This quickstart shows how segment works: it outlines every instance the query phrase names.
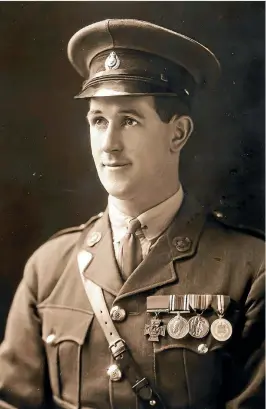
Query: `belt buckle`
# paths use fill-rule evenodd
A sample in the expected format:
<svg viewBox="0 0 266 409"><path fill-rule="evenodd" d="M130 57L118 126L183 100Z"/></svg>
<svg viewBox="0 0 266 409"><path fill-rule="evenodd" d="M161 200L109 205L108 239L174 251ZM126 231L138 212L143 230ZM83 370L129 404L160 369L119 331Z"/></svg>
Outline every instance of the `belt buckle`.
<svg viewBox="0 0 266 409"><path fill-rule="evenodd" d="M123 355L127 348L126 349L126 344L124 340L120 338L109 345L109 348L114 358L114 359L118 359L118 358L122 359Z"/></svg>

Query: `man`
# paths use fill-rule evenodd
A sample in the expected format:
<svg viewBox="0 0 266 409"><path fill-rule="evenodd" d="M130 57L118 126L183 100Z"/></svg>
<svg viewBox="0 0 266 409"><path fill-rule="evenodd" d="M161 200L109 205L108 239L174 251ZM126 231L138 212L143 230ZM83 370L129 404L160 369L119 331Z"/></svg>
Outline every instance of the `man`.
<svg viewBox="0 0 266 409"><path fill-rule="evenodd" d="M247 234L228 222L221 213L210 214L188 193L184 193L178 174L180 152L193 130L193 122L190 116L190 104L196 88L213 83L219 75L219 62L208 49L191 39L149 23L133 20L106 20L88 26L76 33L70 41L68 50L70 62L85 79L79 98L89 99L88 116L92 153L100 180L109 195L107 210L81 226L60 232L35 252L28 262L9 315L5 339L0 350L0 408L131 409L139 408L200 409L259 409L263 407L263 339L264 285L263 272L264 246L261 240Z"/></svg>

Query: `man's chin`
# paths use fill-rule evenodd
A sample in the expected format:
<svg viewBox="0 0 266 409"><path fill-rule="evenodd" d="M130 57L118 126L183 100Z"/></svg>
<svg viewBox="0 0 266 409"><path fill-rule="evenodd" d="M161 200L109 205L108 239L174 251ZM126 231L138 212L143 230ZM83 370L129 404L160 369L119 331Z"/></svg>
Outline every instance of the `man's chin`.
<svg viewBox="0 0 266 409"><path fill-rule="evenodd" d="M132 194L132 188L131 190L129 186L119 186L119 184L116 184L111 186L107 184L105 185L103 185L108 194L120 200L130 200L133 195Z"/></svg>

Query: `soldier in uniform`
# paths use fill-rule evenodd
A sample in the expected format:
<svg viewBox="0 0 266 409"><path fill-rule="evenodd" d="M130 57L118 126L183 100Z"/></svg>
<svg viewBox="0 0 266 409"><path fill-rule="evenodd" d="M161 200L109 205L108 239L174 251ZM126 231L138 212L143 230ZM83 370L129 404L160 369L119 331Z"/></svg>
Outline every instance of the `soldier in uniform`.
<svg viewBox="0 0 266 409"><path fill-rule="evenodd" d="M87 98L92 153L100 180L109 195L107 209L81 226L59 232L33 254L28 262L9 314L5 337L0 349L0 409L7 409L145 409L262 409L264 405L263 391L264 379L264 280L263 276L264 246L262 240L234 225L220 213L210 213L195 200L191 192L184 192L178 173L180 152L193 130L190 106L196 88L212 84L219 76L220 68L216 57L204 46L182 35L147 22L115 19L98 22L79 30L69 42L68 51L70 62L85 79L77 98Z"/></svg>

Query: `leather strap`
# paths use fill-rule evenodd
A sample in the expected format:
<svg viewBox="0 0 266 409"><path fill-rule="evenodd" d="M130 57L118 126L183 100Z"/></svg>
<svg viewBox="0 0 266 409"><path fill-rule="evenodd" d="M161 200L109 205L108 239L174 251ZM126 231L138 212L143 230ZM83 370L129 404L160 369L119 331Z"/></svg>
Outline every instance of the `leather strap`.
<svg viewBox="0 0 266 409"><path fill-rule="evenodd" d="M134 360L124 340L120 336L112 321L105 301L102 289L97 285L84 277L83 273L91 259L90 253L85 250L81 250L78 254L78 263L81 276L87 296L97 319L103 331L109 345L112 355L121 371L127 378L131 386L133 391L149 408L160 409L166 409L158 394L153 390L147 378L141 375L141 372L139 367ZM86 260L86 253L87 255L87 263Z"/></svg>

